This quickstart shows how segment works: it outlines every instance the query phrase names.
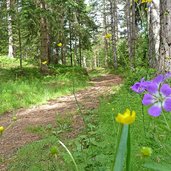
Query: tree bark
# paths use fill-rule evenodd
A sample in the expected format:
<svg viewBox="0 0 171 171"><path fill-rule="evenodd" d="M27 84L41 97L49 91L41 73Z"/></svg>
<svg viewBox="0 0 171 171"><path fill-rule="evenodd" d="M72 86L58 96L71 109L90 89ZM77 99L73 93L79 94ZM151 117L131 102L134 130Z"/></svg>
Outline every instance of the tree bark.
<svg viewBox="0 0 171 171"><path fill-rule="evenodd" d="M110 0L110 6L111 22L112 38L112 46L113 60L114 68L117 69L117 64L118 66L117 61L117 55L116 40L116 22L117 24L116 19L116 0Z"/></svg>
<svg viewBox="0 0 171 171"><path fill-rule="evenodd" d="M171 1L169 0L160 0L160 21L161 25L160 36L160 53L159 64L159 68L160 72L171 71Z"/></svg>
<svg viewBox="0 0 171 171"><path fill-rule="evenodd" d="M6 1L7 7L8 16L7 14L8 26L8 56L9 58L13 58L14 57L14 53L13 40L13 36L12 21L12 17L10 13L12 13L10 11L12 6L13 0L8 0Z"/></svg>
<svg viewBox="0 0 171 171"><path fill-rule="evenodd" d="M103 0L103 20L104 34L104 45L105 59L105 67L107 67L108 63L108 42L106 38L105 37L106 34L108 33L107 28L107 23L106 8L106 0Z"/></svg>
<svg viewBox="0 0 171 171"><path fill-rule="evenodd" d="M40 50L41 66L41 71L44 73L48 72L48 65L47 65L49 61L49 37L48 30L47 21L44 15L43 17L41 14L40 23L40 33L41 45ZM45 4L44 0L41 0L39 1L40 7L42 10L46 10L45 5Z"/></svg>
<svg viewBox="0 0 171 171"><path fill-rule="evenodd" d="M153 0L153 1L150 8L148 8L148 36L149 42L148 57L149 65L154 68L157 68L159 59L159 54L160 36L160 4L159 0Z"/></svg>

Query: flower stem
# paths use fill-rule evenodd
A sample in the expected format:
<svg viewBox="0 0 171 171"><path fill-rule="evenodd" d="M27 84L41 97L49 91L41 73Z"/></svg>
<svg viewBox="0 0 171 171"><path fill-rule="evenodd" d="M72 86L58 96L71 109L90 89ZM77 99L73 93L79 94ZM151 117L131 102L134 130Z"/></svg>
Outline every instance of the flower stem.
<svg viewBox="0 0 171 171"><path fill-rule="evenodd" d="M131 169L130 168L131 154L131 142L130 129L130 125L128 128L128 134L127 147L127 151L126 164L126 171L130 171Z"/></svg>
<svg viewBox="0 0 171 171"><path fill-rule="evenodd" d="M141 106L142 116L143 125L144 137L146 137L145 124L145 119L144 110L144 106L141 102ZM140 98L142 102L142 96L140 94Z"/></svg>
<svg viewBox="0 0 171 171"><path fill-rule="evenodd" d="M164 118L164 120L166 124L169 131L171 130L166 118L164 112L162 114Z"/></svg>

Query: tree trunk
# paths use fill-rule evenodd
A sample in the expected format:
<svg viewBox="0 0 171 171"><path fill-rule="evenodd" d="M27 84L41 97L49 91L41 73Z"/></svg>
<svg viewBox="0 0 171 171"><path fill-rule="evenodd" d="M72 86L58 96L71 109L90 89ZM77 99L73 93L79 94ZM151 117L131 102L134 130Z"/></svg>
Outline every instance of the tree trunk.
<svg viewBox="0 0 171 171"><path fill-rule="evenodd" d="M160 72L171 71L171 1L169 0L160 0L160 22L161 26L160 35L160 53L159 64L159 68Z"/></svg>
<svg viewBox="0 0 171 171"><path fill-rule="evenodd" d="M136 35L135 31L136 33L135 18L135 1L133 0L131 0L132 4L131 2L132 5L130 5L130 0L127 0L126 3L126 12L127 28L127 36L128 46L129 56L130 64L130 68L134 68L135 62L135 43Z"/></svg>
<svg viewBox="0 0 171 171"><path fill-rule="evenodd" d="M148 8L148 32L149 42L148 57L149 65L154 68L157 68L158 63L159 59L159 54L160 36L160 4L159 0L153 0L153 1L150 8Z"/></svg>
<svg viewBox="0 0 171 171"><path fill-rule="evenodd" d="M135 0L132 0L132 4L131 15L131 44L132 58L130 59L132 59L131 63L133 68L135 67L135 50L136 36L136 32L135 17Z"/></svg>
<svg viewBox="0 0 171 171"><path fill-rule="evenodd" d="M106 38L105 37L106 34L108 33L107 28L107 20L106 16L107 18L106 13L106 0L103 0L103 20L104 34L104 45L105 59L105 67L107 67L108 63L108 42Z"/></svg>
<svg viewBox="0 0 171 171"><path fill-rule="evenodd" d="M40 21L40 33L41 45L40 50L41 66L41 71L44 73L48 72L48 67L47 65L49 61L49 37L48 30L47 21L45 17L43 16L41 16ZM44 0L41 0L39 1L40 7L42 10L46 10L45 5L45 4Z"/></svg>
<svg viewBox="0 0 171 171"><path fill-rule="evenodd" d="M113 58L114 68L117 69L117 56L116 41L116 22L117 24L116 19L116 0L112 1L114 0L110 0L110 6L111 22L112 38L112 50Z"/></svg>
<svg viewBox="0 0 171 171"><path fill-rule="evenodd" d="M10 13L11 8L12 6L13 0L7 0L6 5L7 3L7 10L8 14L7 18L8 22L8 56L9 58L13 58L14 57L14 53L13 40L13 35L12 31L13 33L12 28L12 17Z"/></svg>

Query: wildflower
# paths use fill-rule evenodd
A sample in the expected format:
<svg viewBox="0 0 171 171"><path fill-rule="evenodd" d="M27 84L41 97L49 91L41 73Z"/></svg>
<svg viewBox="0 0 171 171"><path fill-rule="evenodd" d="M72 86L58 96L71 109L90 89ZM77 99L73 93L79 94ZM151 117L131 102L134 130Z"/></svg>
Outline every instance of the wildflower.
<svg viewBox="0 0 171 171"><path fill-rule="evenodd" d="M1 135L4 131L4 127L2 126L0 126L0 133Z"/></svg>
<svg viewBox="0 0 171 171"><path fill-rule="evenodd" d="M151 3L153 1L151 0L142 0L141 3Z"/></svg>
<svg viewBox="0 0 171 171"><path fill-rule="evenodd" d="M47 61L43 61L42 63L43 65L47 64Z"/></svg>
<svg viewBox="0 0 171 171"><path fill-rule="evenodd" d="M58 43L57 46L60 47L62 46L62 43Z"/></svg>
<svg viewBox="0 0 171 171"><path fill-rule="evenodd" d="M157 86L159 85L152 83L151 84L147 89L149 93L145 94L142 101L143 105L151 105L151 106L148 111L148 113L152 116L156 117L160 115L163 109L168 112L171 111L171 88L168 84L164 84L160 87Z"/></svg>
<svg viewBox="0 0 171 171"><path fill-rule="evenodd" d="M141 93L145 91L145 84L146 86L145 82L146 83L143 77L140 82L136 82L131 88L134 92L139 93Z"/></svg>
<svg viewBox="0 0 171 171"><path fill-rule="evenodd" d="M106 39L110 39L112 36L113 35L109 33L108 32L105 36Z"/></svg>
<svg viewBox="0 0 171 171"><path fill-rule="evenodd" d="M15 116L13 116L12 120L15 121L17 120L17 117Z"/></svg>
<svg viewBox="0 0 171 171"><path fill-rule="evenodd" d="M149 147L142 147L141 150L141 154L146 157L147 157L151 156L152 152L152 149Z"/></svg>
<svg viewBox="0 0 171 171"><path fill-rule="evenodd" d="M134 122L135 121L135 117L136 115L135 111L132 111L132 113L129 109L125 109L127 110L123 113L125 114L120 114L119 112L116 118L115 118L117 122L124 124L130 124Z"/></svg>

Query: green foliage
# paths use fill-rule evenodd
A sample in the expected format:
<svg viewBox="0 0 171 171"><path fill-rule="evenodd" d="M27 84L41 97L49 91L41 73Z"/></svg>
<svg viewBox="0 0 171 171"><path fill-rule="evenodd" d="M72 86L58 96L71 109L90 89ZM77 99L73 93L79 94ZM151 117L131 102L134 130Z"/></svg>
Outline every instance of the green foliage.
<svg viewBox="0 0 171 171"><path fill-rule="evenodd" d="M52 99L62 95L67 94L72 92L72 88L73 80L75 80L75 86L77 90L88 86L88 75L84 69L77 67L73 68L69 67L60 67L60 66L52 68L52 74L46 75L41 75L38 69L32 66L28 65L29 66L22 69L16 68L14 67L17 66L18 60L15 59L11 61L10 59L4 58L0 58L0 66L1 64L0 73L1 77L0 78L0 97L1 95L0 103L2 104L0 110L0 114L15 109L23 107L27 107L34 104L42 103L50 99Z"/></svg>
<svg viewBox="0 0 171 171"><path fill-rule="evenodd" d="M117 143L119 136L119 130L120 124L115 122L115 117L119 112L123 111L128 108L137 112L136 120L131 126L131 166L132 170L136 170L147 171L147 169L143 167L144 163L148 161L151 162L166 163L171 164L170 159L171 155L171 137L167 135L170 134L166 128L165 123L162 117L154 118L147 114L147 112L145 109L145 126L143 123L143 118L141 109L140 104L141 104L141 100L139 96L125 88L125 86L119 87L121 88L115 87L112 89L114 94L109 97L101 98L100 104L98 110L87 111L85 115L86 126L87 125L86 129L81 132L78 137L68 140L66 139L65 134L54 134L58 137L62 136L62 140L68 146L74 158L75 158L80 170L88 171L89 170L98 171L102 170L109 171L113 167L115 152L117 147ZM13 170L30 170L36 166L41 171L47 169L47 165L50 168L57 167L65 171L70 167L70 170L74 170L72 162L64 150L63 152L58 145L59 153L59 158L57 161L49 160L48 151L51 147L56 146L57 139L51 136L50 131L48 135L43 140L32 143L20 149L17 154L15 160L12 161L9 169L13 168ZM153 152L150 158L146 158L141 155L141 147L146 146L152 148ZM144 134L144 125L145 127L146 135ZM52 132L58 128L54 127ZM29 154L29 159L27 157Z"/></svg>
<svg viewBox="0 0 171 171"><path fill-rule="evenodd" d="M146 168L148 168L152 170L159 171L170 171L171 169L171 165L169 165L165 163L160 163L162 164L156 163L152 162L154 163L145 163L144 166Z"/></svg>
<svg viewBox="0 0 171 171"><path fill-rule="evenodd" d="M156 72L156 70L152 68L141 67L138 67L134 68L135 69L125 71L124 74L123 74L126 79L125 86L129 88L134 84L132 83L138 82L143 78L145 78L145 80L148 80L152 78Z"/></svg>
<svg viewBox="0 0 171 171"><path fill-rule="evenodd" d="M148 66L147 55L148 43L146 35L142 34L139 34L136 40L135 51L134 64L132 64L136 67L146 67ZM128 47L126 39L120 39L118 43L117 48L118 62L119 66L124 67L126 69L130 69L130 62L128 50Z"/></svg>
<svg viewBox="0 0 171 171"><path fill-rule="evenodd" d="M57 149L58 142L58 138L57 138L54 136L49 136L48 138L41 140L25 146L25 147L21 149L17 152L17 156L14 159L13 163L11 163L11 165L8 169L8 170L13 171L17 170L36 171L48 171L61 170L66 171L71 169L72 171L72 164L69 168L63 161L63 157L66 155L63 156L64 152L62 148L59 148L59 152L55 155L57 155L55 158L54 151L56 154L58 147ZM68 162L68 164L70 160L67 157Z"/></svg>

